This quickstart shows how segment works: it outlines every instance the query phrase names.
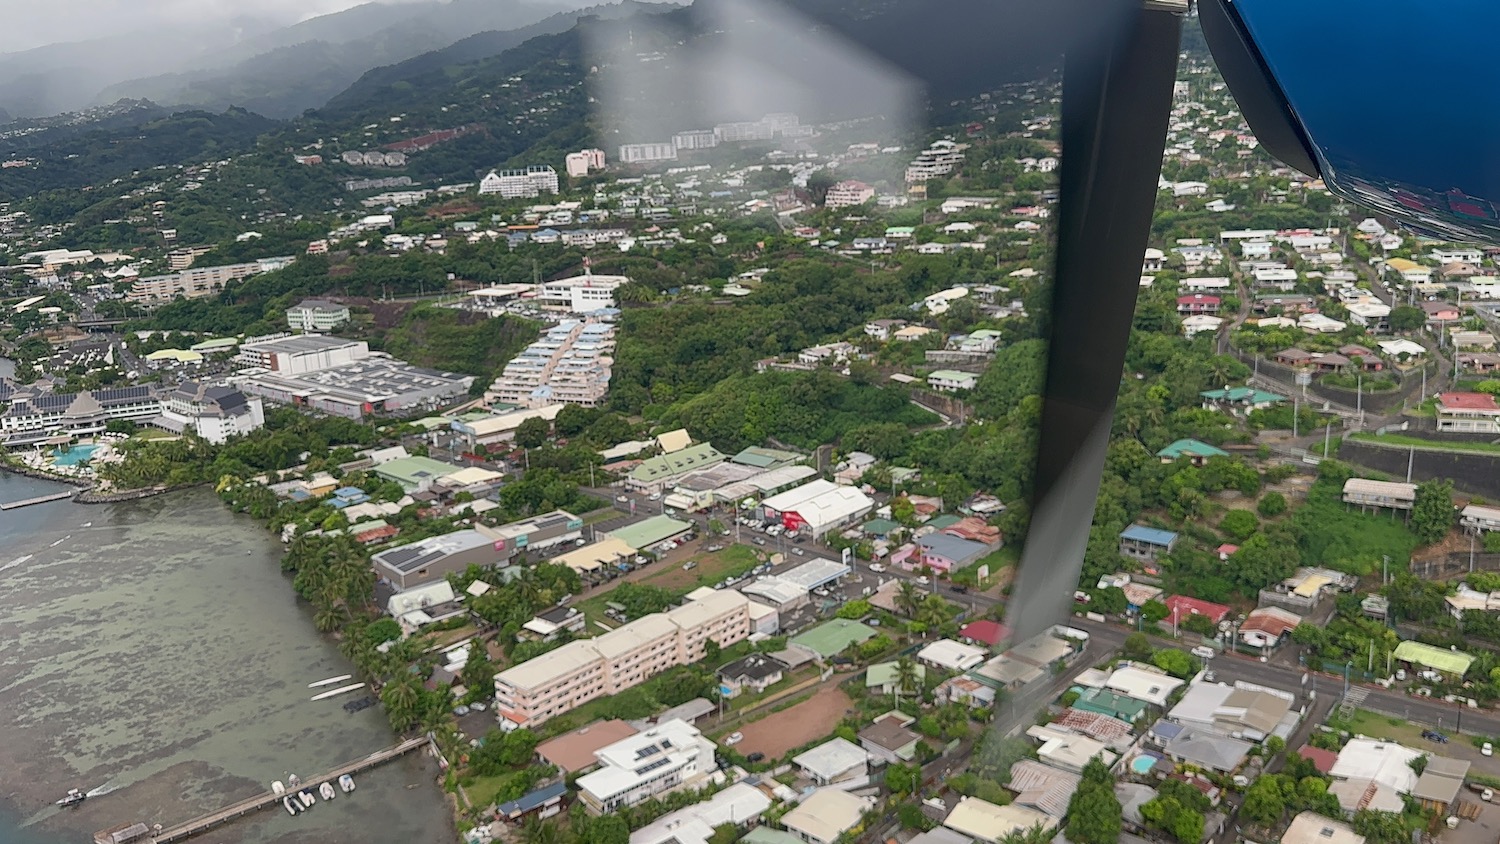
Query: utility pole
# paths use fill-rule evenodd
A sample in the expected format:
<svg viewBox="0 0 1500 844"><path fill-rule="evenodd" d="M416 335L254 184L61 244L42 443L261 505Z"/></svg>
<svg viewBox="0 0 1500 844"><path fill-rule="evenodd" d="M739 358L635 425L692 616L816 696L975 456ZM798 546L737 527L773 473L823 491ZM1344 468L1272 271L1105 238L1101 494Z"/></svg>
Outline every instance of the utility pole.
<svg viewBox="0 0 1500 844"><path fill-rule="evenodd" d="M1411 483L1414 459L1414 446L1409 447L1409 456L1406 477L1406 483Z"/></svg>
<svg viewBox="0 0 1500 844"><path fill-rule="evenodd" d="M1299 405L1298 398L1294 395L1294 410L1293 421L1294 441L1298 435L1298 411Z"/></svg>
<svg viewBox="0 0 1500 844"><path fill-rule="evenodd" d="M1475 563L1475 533L1471 532L1470 537L1469 568L1469 572L1473 574Z"/></svg>
<svg viewBox="0 0 1500 844"><path fill-rule="evenodd" d="M1389 555L1383 555L1383 584L1388 584L1389 582L1388 568L1389 560Z"/></svg>
<svg viewBox="0 0 1500 844"><path fill-rule="evenodd" d="M1331 421L1325 426L1325 440L1323 454L1324 459L1327 459L1329 455L1329 451L1331 435Z"/></svg>

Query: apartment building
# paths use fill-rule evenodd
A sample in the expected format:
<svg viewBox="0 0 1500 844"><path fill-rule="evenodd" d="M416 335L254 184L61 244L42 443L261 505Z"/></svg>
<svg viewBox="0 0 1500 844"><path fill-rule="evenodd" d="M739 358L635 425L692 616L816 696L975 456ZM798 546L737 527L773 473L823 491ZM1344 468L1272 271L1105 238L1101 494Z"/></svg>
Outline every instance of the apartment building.
<svg viewBox="0 0 1500 844"><path fill-rule="evenodd" d="M718 135L711 129L682 131L673 136L672 143L675 149L688 151L713 148L718 145L719 141Z"/></svg>
<svg viewBox="0 0 1500 844"><path fill-rule="evenodd" d="M540 338L508 363L486 394L486 404L504 403L529 408L558 404L576 404L589 407L600 406L606 397L612 373L612 354L614 347L614 327L610 323L568 320L550 329Z"/></svg>
<svg viewBox="0 0 1500 844"><path fill-rule="evenodd" d="M568 154L565 158L565 167L567 174L570 178L577 178L585 176L591 171L605 169L605 155L602 149L587 149Z"/></svg>
<svg viewBox="0 0 1500 844"><path fill-rule="evenodd" d="M601 766L577 781L579 799L593 814L604 814L635 805L653 796L694 782L716 770L714 743L703 737L698 729L680 719L673 719L594 751Z"/></svg>
<svg viewBox="0 0 1500 844"><path fill-rule="evenodd" d="M906 169L905 180L908 184L916 184L950 173L963 159L966 146L947 140L939 140L918 155Z"/></svg>
<svg viewBox="0 0 1500 844"><path fill-rule="evenodd" d="M295 259L291 256L262 259L257 261L237 264L195 268L187 268L175 273L136 279L126 297L128 301L143 302L174 299L179 296L186 298L199 298L211 295L223 289L229 282L282 268L292 263Z"/></svg>
<svg viewBox="0 0 1500 844"><path fill-rule="evenodd" d="M622 163L629 164L637 164L675 160L677 156L677 149L672 142L653 142L622 145L619 149L619 156Z"/></svg>
<svg viewBox="0 0 1500 844"><path fill-rule="evenodd" d="M327 332L350 320L350 312L347 306L320 299L309 299L289 308L286 313L289 326L293 331L314 332Z"/></svg>
<svg viewBox="0 0 1500 844"><path fill-rule="evenodd" d="M829 189L825 199L825 206L831 209L858 206L872 199L875 194L874 188L863 182L855 180L844 180L835 184Z"/></svg>
<svg viewBox="0 0 1500 844"><path fill-rule="evenodd" d="M703 659L710 638L724 648L750 636L749 598L733 591L713 591L680 607L634 620L596 638L576 641L495 675L496 714L503 729L531 728L599 696L621 692L671 668Z"/></svg>
<svg viewBox="0 0 1500 844"><path fill-rule="evenodd" d="M522 169L491 171L481 180L478 191L481 195L498 194L503 198L526 198L535 197L544 193L553 194L558 192L559 181L557 172L550 165L532 165Z"/></svg>

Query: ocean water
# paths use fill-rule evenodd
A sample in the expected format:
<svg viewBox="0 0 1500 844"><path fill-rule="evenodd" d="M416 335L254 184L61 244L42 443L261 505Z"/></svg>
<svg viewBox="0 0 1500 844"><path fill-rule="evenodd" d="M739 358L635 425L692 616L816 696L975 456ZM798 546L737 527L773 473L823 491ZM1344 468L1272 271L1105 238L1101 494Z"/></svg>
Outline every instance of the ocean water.
<svg viewBox="0 0 1500 844"><path fill-rule="evenodd" d="M379 707L348 715L340 698L312 703L308 683L353 671L333 642L315 632L307 606L299 605L278 565L281 547L258 523L228 512L208 490L194 490L133 502L91 506L62 501L0 513L0 695L0 844L57 844L87 840L93 831L137 820L169 826L257 793L293 772L309 776L396 743ZM420 751L356 777L359 790L293 819L279 808L263 810L193 839L214 844L285 841L354 842L451 842L455 839L432 759ZM55 484L0 473L0 502L29 498L63 488ZM58 809L51 804L72 787L94 790L95 795L78 808Z"/></svg>

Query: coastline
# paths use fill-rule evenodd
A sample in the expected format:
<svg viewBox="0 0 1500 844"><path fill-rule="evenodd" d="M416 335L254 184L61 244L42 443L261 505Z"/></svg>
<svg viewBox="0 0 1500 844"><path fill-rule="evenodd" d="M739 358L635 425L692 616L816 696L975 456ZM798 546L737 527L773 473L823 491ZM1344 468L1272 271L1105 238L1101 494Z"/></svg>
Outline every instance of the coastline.
<svg viewBox="0 0 1500 844"><path fill-rule="evenodd" d="M79 492L72 497L73 501L82 504L104 504L143 499L167 493L190 489L197 485L174 487L161 486L142 489L100 492L96 482L76 477L54 474L30 466L20 465L7 461L0 461L0 471L34 479L66 484L78 488Z"/></svg>

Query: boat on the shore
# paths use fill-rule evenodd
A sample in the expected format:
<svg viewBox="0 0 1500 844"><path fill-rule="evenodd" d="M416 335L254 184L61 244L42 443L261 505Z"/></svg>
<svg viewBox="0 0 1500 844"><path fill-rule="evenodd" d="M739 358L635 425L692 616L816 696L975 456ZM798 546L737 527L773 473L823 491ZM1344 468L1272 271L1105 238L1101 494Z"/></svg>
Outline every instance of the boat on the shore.
<svg viewBox="0 0 1500 844"><path fill-rule="evenodd" d="M344 694L361 689L366 687L364 683L355 683L315 695L310 700L317 701Z"/></svg>
<svg viewBox="0 0 1500 844"><path fill-rule="evenodd" d="M336 791L332 784L325 782L319 786L319 793L324 801L330 801L334 799L336 795Z"/></svg>
<svg viewBox="0 0 1500 844"><path fill-rule="evenodd" d="M344 709L351 713L355 713L375 705L378 701L374 696L368 696L344 703Z"/></svg>
<svg viewBox="0 0 1500 844"><path fill-rule="evenodd" d="M273 781L271 785L272 792L277 795L285 795L286 789L281 781Z"/></svg>
<svg viewBox="0 0 1500 844"><path fill-rule="evenodd" d="M300 783L300 778L295 774L289 774L287 781L287 788L294 791Z"/></svg>
<svg viewBox="0 0 1500 844"><path fill-rule="evenodd" d="M314 682L309 684L307 688L316 688L331 685L335 683L351 679L353 675L349 674L345 674Z"/></svg>
<svg viewBox="0 0 1500 844"><path fill-rule="evenodd" d="M86 800L88 795L80 789L74 788L69 790L65 796L54 804L63 807L74 806L81 803Z"/></svg>
<svg viewBox="0 0 1500 844"><path fill-rule="evenodd" d="M302 790L298 795L303 806L308 809L312 808L316 801L316 799L310 790Z"/></svg>
<svg viewBox="0 0 1500 844"><path fill-rule="evenodd" d="M300 805L295 801L291 795L287 795L282 798L282 803L284 807L290 815L295 816L303 810Z"/></svg>
<svg viewBox="0 0 1500 844"><path fill-rule="evenodd" d="M349 793L355 790L355 783L351 775L345 774L340 776L338 781L340 787L344 793Z"/></svg>

